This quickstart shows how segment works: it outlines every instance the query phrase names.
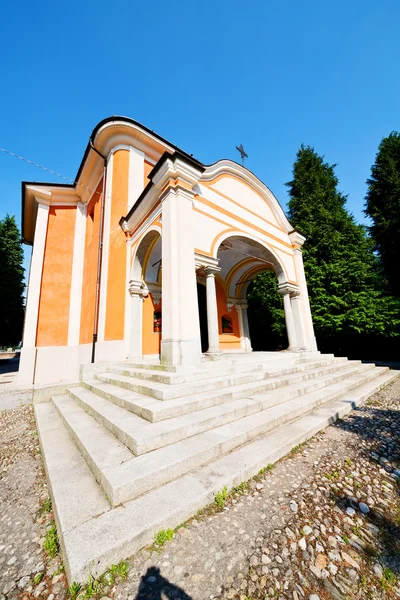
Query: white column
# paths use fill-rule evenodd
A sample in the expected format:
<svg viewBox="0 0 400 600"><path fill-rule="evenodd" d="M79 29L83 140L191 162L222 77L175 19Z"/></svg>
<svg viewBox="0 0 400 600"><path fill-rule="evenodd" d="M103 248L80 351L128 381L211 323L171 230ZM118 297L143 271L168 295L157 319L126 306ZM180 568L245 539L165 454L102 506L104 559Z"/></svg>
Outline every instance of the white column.
<svg viewBox="0 0 400 600"><path fill-rule="evenodd" d="M245 303L236 303L235 306L238 316L239 330L240 340L241 349L246 352L252 352L248 322L248 318L247 311L248 305Z"/></svg>
<svg viewBox="0 0 400 600"><path fill-rule="evenodd" d="M34 376L36 351L36 339L42 274L49 213L49 206L45 204L39 203L37 213L33 248L31 260L28 288L26 302L25 317L23 339L23 346L21 352L18 379L18 383L32 384Z"/></svg>
<svg viewBox="0 0 400 600"><path fill-rule="evenodd" d="M285 284L281 284L278 286L278 290L283 296L284 307L286 326L289 345L288 350L293 351L298 350L298 346L296 332L295 323L293 315L291 302L290 295L293 291L292 285Z"/></svg>
<svg viewBox="0 0 400 600"><path fill-rule="evenodd" d="M68 333L68 346L79 346L80 336L81 308L84 260L87 205L80 202L78 202L76 210L76 215L74 239L73 258L71 281L70 302Z"/></svg>
<svg viewBox="0 0 400 600"><path fill-rule="evenodd" d="M313 351L317 351L317 345L314 330L309 299L308 292L303 263L302 251L297 247L294 251L294 259L297 279L299 286L302 321L304 333L304 340L307 350Z"/></svg>
<svg viewBox="0 0 400 600"><path fill-rule="evenodd" d="M112 193L113 170L114 158L114 154L111 154L107 162L105 200L103 230L103 238L102 261L101 265L100 288L99 310L98 323L98 342L103 342L105 334L106 308L107 300L108 274L109 253L110 235L110 225L111 215Z"/></svg>
<svg viewBox="0 0 400 600"><path fill-rule="evenodd" d="M303 328L303 322L301 307L301 299L300 292L297 291L291 294L291 303L294 320L298 345L301 350L306 350L305 338Z"/></svg>
<svg viewBox="0 0 400 600"><path fill-rule="evenodd" d="M201 347L193 239L193 218L192 209L193 193L181 187L169 187L162 198L162 258L163 328L161 346L161 355L162 363L169 366L195 365L201 362Z"/></svg>
<svg viewBox="0 0 400 600"><path fill-rule="evenodd" d="M143 304L144 298L148 296L148 291L144 288L144 284L140 281L136 280L131 280L129 283L129 288L131 312L130 322L131 324L129 357L142 357L142 325L143 321L142 317L143 313Z"/></svg>
<svg viewBox="0 0 400 600"><path fill-rule="evenodd" d="M215 272L220 270L219 268L209 267L205 267L206 281L206 292L207 314L208 340L209 346L206 354L216 354L220 352L219 345L219 332L218 315L216 291L215 278Z"/></svg>

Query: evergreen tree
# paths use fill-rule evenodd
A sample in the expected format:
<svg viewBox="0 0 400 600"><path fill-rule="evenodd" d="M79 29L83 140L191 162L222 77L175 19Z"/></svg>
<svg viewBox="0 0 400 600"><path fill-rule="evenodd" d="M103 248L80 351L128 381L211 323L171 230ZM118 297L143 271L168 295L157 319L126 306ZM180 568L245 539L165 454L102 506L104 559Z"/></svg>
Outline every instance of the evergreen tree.
<svg viewBox="0 0 400 600"><path fill-rule="evenodd" d="M23 299L24 285L23 252L19 229L16 224L15 218L8 215L2 220L0 220L0 346L15 346L22 340L22 334L24 314L24 297Z"/></svg>
<svg viewBox="0 0 400 600"><path fill-rule="evenodd" d="M400 311L399 302L388 295L385 282L380 275L378 261L373 252L373 246L363 226L357 224L354 218L346 209L346 197L337 189L338 180L335 174L335 165L330 165L310 147L301 146L294 165L292 181L286 184L290 190L289 217L292 225L307 237L303 252L304 263L316 335L323 349L343 350L345 354L356 338L358 344L362 346L365 336L375 340L377 336L397 336L400 331Z"/></svg>
<svg viewBox="0 0 400 600"><path fill-rule="evenodd" d="M250 285L248 290L247 297L249 304L248 312L251 342L254 350L270 350L274 351L280 348L287 348L288 343L287 338L282 296L278 291L278 281L275 273L271 271L265 271L257 276Z"/></svg>
<svg viewBox="0 0 400 600"><path fill-rule="evenodd" d="M371 169L371 178L367 180L368 188L366 199L365 213L372 219L373 224L370 228L370 232L381 260L383 268L388 279L392 290L395 295L400 296L400 279L399 274L400 250L400 133L392 132L389 136L382 139L376 157L375 162Z"/></svg>

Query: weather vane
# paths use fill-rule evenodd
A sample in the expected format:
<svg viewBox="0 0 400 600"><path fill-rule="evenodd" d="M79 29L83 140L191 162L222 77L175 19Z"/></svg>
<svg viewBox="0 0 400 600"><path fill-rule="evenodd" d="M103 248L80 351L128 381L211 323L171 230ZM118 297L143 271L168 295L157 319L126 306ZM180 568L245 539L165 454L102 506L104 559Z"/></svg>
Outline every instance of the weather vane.
<svg viewBox="0 0 400 600"><path fill-rule="evenodd" d="M241 146L236 146L236 148L239 152L241 156L242 162L242 166L244 166L244 159L247 158L248 158L248 156L244 149L242 144L239 145Z"/></svg>

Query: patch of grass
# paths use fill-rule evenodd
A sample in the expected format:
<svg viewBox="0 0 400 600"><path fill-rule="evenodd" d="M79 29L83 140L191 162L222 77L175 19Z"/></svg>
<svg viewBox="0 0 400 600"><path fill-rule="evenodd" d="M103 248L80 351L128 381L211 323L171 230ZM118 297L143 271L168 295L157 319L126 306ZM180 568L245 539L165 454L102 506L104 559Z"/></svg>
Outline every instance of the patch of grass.
<svg viewBox="0 0 400 600"><path fill-rule="evenodd" d="M290 451L291 454L294 455L298 453L301 449L303 449L306 444L306 442L303 442L293 447Z"/></svg>
<svg viewBox="0 0 400 600"><path fill-rule="evenodd" d="M260 469L258 473L258 475L263 475L265 473L266 469L265 467L264 467Z"/></svg>
<svg viewBox="0 0 400 600"><path fill-rule="evenodd" d="M81 584L76 582L72 582L67 591L71 599L72 600L76 600L76 599L82 588L82 586Z"/></svg>
<svg viewBox="0 0 400 600"><path fill-rule="evenodd" d="M224 507L229 494L228 493L227 485L215 495L215 502L218 507L222 509Z"/></svg>
<svg viewBox="0 0 400 600"><path fill-rule="evenodd" d="M172 529L169 529L165 530L161 530L155 534L154 538L154 542L157 547L160 548L168 541L172 540L174 536L174 533Z"/></svg>
<svg viewBox="0 0 400 600"><path fill-rule="evenodd" d="M51 512L52 508L52 504L50 499L48 498L46 498L43 502L38 512L38 516L42 516L44 514Z"/></svg>
<svg viewBox="0 0 400 600"><path fill-rule="evenodd" d="M43 572L40 572L36 574L33 580L33 584L36 586L41 582L44 576Z"/></svg>
<svg viewBox="0 0 400 600"><path fill-rule="evenodd" d="M339 478L339 473L336 471L332 471L334 472L328 473L325 475L328 480L334 480Z"/></svg>
<svg viewBox="0 0 400 600"><path fill-rule="evenodd" d="M59 550L59 544L57 532L55 525L53 521L51 528L47 531L43 547L49 556L54 557L56 556Z"/></svg>
<svg viewBox="0 0 400 600"><path fill-rule="evenodd" d="M248 483L246 482L242 482L242 483L232 489L232 492L239 495L243 495L247 489L248 487Z"/></svg>
<svg viewBox="0 0 400 600"><path fill-rule="evenodd" d="M90 574L89 576L87 585L85 586L85 590L84 594L85 598L91 598L97 594L100 590L101 584L99 580L95 579L93 575Z"/></svg>
<svg viewBox="0 0 400 600"><path fill-rule="evenodd" d="M274 469L275 465L271 463L269 463L266 468L267 468L267 471L272 471Z"/></svg>
<svg viewBox="0 0 400 600"><path fill-rule="evenodd" d="M349 457L346 457L345 460L345 462L349 467L352 466L353 462Z"/></svg>
<svg viewBox="0 0 400 600"><path fill-rule="evenodd" d="M344 543L347 544L349 543L349 539L346 534L344 534L341 536Z"/></svg>
<svg viewBox="0 0 400 600"><path fill-rule="evenodd" d="M395 585L397 580L395 575L390 569L386 567L383 571L383 576L381 582L382 587L387 590L394 586Z"/></svg>

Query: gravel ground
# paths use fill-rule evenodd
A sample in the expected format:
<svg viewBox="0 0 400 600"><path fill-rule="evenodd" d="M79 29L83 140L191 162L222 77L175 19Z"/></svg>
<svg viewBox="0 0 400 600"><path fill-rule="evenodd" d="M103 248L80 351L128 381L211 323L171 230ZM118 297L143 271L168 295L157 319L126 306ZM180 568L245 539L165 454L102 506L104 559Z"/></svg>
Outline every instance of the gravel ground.
<svg viewBox="0 0 400 600"><path fill-rule="evenodd" d="M0 359L0 410L15 408L21 405L30 404L32 400L32 386L22 386L18 383L17 379L19 364L19 358L15 358L7 360Z"/></svg>
<svg viewBox="0 0 400 600"><path fill-rule="evenodd" d="M179 529L163 547L144 550L128 561L129 573L126 579L117 576L115 584L110 580L97 591L96 597L108 597L117 600L159 600L167 598L186 600L224 599L253 600L272 598L291 600L366 599L375 600L400 598L400 447L400 380L397 380L343 420L325 430L229 496L220 509L213 505ZM51 524L52 514L45 512L47 493L30 406L1 413L0 422L1 457L0 470L0 593L8 599L22 597L65 598L66 586L59 557L49 558L43 548L46 529ZM36 586L32 580L36 573L43 573L43 578Z"/></svg>

